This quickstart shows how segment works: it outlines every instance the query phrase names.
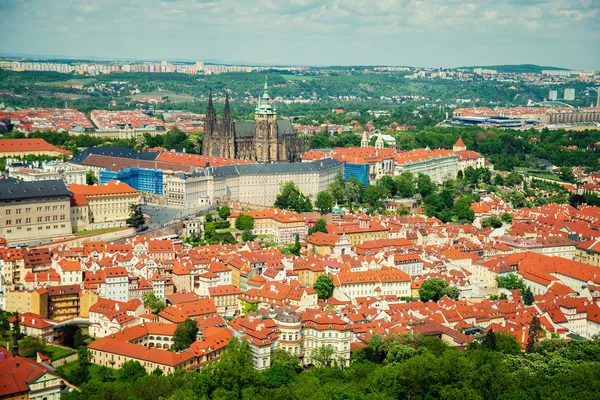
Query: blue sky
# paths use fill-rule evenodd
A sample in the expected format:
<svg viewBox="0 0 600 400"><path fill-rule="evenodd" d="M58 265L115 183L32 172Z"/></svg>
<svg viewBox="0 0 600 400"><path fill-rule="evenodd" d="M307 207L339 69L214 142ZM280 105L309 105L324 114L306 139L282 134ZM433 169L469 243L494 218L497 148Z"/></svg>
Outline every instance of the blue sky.
<svg viewBox="0 0 600 400"><path fill-rule="evenodd" d="M580 69L600 69L600 0L347 0L29 0L0 0L0 53L19 53L119 59L176 59L296 65L398 65L451 67L473 65L530 63Z"/></svg>

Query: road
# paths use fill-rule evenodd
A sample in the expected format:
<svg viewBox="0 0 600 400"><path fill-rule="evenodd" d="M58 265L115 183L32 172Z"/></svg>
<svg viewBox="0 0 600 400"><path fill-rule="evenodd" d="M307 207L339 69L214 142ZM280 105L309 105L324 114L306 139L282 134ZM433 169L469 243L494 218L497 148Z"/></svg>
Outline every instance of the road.
<svg viewBox="0 0 600 400"><path fill-rule="evenodd" d="M210 208L205 206L201 207L180 208L171 206L146 204L147 205L142 205L143 212L151 217L147 224L150 229L159 227L169 223L176 219L182 219L182 218L194 216L195 214L200 215L207 211Z"/></svg>

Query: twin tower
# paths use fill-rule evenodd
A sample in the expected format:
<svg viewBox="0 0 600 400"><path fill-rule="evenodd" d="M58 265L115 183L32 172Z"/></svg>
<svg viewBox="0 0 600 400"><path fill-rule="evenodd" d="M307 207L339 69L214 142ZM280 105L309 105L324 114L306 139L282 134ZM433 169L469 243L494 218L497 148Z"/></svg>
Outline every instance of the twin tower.
<svg viewBox="0 0 600 400"><path fill-rule="evenodd" d="M277 120L276 110L272 105L268 90L267 81L265 77L263 96L259 97L255 112L254 121L232 122L228 94L225 100L225 106L221 121L217 121L217 116L213 106L212 93L210 93L204 129L202 154L206 156L252 160L262 163L277 162L287 162L299 161L302 155L307 149L306 142L298 138L292 128L290 120Z"/></svg>

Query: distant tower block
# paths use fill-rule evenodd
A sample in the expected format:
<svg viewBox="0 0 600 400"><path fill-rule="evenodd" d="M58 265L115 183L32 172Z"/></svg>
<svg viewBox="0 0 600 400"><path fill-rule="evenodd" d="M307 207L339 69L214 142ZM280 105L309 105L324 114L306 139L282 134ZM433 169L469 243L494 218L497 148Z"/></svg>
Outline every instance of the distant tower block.
<svg viewBox="0 0 600 400"><path fill-rule="evenodd" d="M571 88L568 88L564 90L564 100L567 101L571 101L575 100L575 89Z"/></svg>

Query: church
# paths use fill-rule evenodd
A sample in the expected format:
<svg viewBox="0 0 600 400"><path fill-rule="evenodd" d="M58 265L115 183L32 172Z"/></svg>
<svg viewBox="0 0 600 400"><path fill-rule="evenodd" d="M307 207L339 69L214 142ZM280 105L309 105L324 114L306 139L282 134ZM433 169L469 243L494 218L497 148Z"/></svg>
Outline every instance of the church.
<svg viewBox="0 0 600 400"><path fill-rule="evenodd" d="M202 150L202 154L206 156L252 160L262 163L275 162L289 162L300 161L302 155L308 148L307 143L298 137L293 130L290 120L277 120L276 110L270 103L267 82L265 78L264 91L256 106L254 121L232 122L229 102L229 98L227 94L223 115L221 121L217 121L217 117L212 103L212 93L210 94L205 123Z"/></svg>

